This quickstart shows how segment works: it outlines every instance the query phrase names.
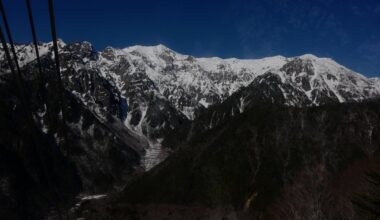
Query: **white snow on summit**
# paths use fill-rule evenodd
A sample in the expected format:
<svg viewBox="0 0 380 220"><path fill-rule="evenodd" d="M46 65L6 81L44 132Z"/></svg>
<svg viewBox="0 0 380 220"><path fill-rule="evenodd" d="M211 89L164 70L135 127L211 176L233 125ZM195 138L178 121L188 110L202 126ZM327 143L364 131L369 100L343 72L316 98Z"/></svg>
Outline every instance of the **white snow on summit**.
<svg viewBox="0 0 380 220"><path fill-rule="evenodd" d="M235 59L237 58L224 59L216 57L206 58L196 58L191 56L178 53L162 45L155 46L133 46L121 50L125 57L131 64L134 71L143 71L154 82L160 93L164 95L183 113L191 120L194 116L194 108L197 106L207 107L211 105L222 101L240 88L248 85L258 76L270 72L277 73L281 78L284 83L289 83L294 86L299 87L309 98L313 104L318 105L318 101L312 94L317 92L330 91L335 95L339 102L343 102L352 100L359 101L380 94L380 90L377 81L375 83L362 75L348 69L329 58L319 58L315 55L309 54L288 58L281 56L277 56L258 59ZM285 73L281 68L286 64L297 61L295 60L300 60L301 65L309 66L311 72L302 72ZM306 88L301 85L306 79L309 83L311 88Z"/></svg>

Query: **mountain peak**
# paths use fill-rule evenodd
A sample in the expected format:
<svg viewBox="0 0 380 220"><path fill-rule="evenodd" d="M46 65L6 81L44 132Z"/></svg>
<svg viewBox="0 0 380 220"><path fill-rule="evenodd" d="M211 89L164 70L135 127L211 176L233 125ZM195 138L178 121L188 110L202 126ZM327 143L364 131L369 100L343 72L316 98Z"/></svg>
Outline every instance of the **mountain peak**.
<svg viewBox="0 0 380 220"><path fill-rule="evenodd" d="M313 60L319 59L319 57L318 57L313 54L303 54L305 55L297 56L302 59Z"/></svg>
<svg viewBox="0 0 380 220"><path fill-rule="evenodd" d="M146 53L161 53L165 51L174 51L162 44L158 44L158 45L147 46L139 45L132 46L122 49L126 52L130 52L135 51Z"/></svg>

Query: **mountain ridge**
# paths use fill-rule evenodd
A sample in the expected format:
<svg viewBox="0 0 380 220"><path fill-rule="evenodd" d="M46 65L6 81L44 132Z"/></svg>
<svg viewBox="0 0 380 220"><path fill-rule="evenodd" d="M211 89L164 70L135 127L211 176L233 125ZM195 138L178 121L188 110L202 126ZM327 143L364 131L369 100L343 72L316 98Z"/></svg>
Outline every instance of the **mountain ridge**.
<svg viewBox="0 0 380 220"><path fill-rule="evenodd" d="M255 93L270 99L274 102L281 100L283 105L304 106L321 105L331 102L358 102L375 97L380 96L380 80L376 78L368 78L341 65L329 58L319 58L315 55L309 54L293 57L276 56L258 59L238 59L234 58L224 59L218 57L204 58L198 58L188 55L181 54L161 44L154 46L145 46L137 45L120 49L108 47L101 51L96 51L89 41L67 44L59 39L59 51L63 59L61 69L66 87L85 105L92 108L101 115L105 116L108 107L101 103L97 103L91 91L92 75L97 74L99 78L110 84L120 107L117 111L119 115L119 120L130 130L141 136L146 137L152 149L157 149L151 154L162 155L160 159L147 160L148 169L163 160L167 155L164 150L160 148L162 142L171 131L177 129L181 123L189 124L196 118L198 114L216 104L222 103L234 94L241 90L245 91L236 103L237 111L232 109L228 114L242 113L245 104L252 102L248 99L258 99L249 94L254 91L259 91L255 87L266 87L269 94ZM34 49L32 44L16 46L21 66L35 62ZM52 42L39 44L40 55L52 58L51 50ZM88 75L84 77L78 77L78 73Z"/></svg>
<svg viewBox="0 0 380 220"><path fill-rule="evenodd" d="M42 67L42 75L39 74L32 44L16 46L23 79L24 91L29 102L35 126L41 138L33 141L33 134L21 137L22 149L19 145L20 134L31 128L22 123L24 113L12 75L2 50L0 50L0 86L3 106L0 120L4 123L1 141L7 145L10 155L21 156L17 161L21 164L26 161L37 161L34 153L28 153L28 146L49 143L46 147L54 146L56 157L63 157L72 164L72 168L66 170L72 178L67 180L66 189L85 194L100 194L118 191L135 178L155 167L193 138L220 129L232 122L238 127L239 123L234 120L247 116L261 120L259 116L250 115L258 110L269 118L265 107L303 111L313 112L316 106L326 107L332 115L336 114L335 106L341 106L341 111L352 103L367 105L365 101L380 98L380 78L368 78L345 67L328 58L321 58L308 54L299 57L287 58L280 56L251 60L211 58L198 58L178 53L162 45L150 47L138 46L120 49L110 47L97 52L89 42L66 44L61 40L58 42L63 93L67 109L67 119L63 122L61 118L62 105L57 96L58 91L52 42L39 45ZM22 199L6 189L0 188L0 196L5 195L4 204L14 200L16 205L23 206ZM46 180L35 175L35 171L22 168L9 184L16 187L19 176L25 175L34 176L37 182ZM58 173L66 168L65 164L50 164ZM9 172L0 173L0 178L7 180ZM304 118L302 113L296 123L303 124ZM221 145L228 132L219 137ZM371 124L365 127L372 136ZM5 162L5 167L12 167L12 163ZM363 113L363 118L373 116ZM73 186L69 181L79 182ZM55 187L52 183L50 190ZM259 132L258 137L264 134ZM274 110L271 114L276 115Z"/></svg>

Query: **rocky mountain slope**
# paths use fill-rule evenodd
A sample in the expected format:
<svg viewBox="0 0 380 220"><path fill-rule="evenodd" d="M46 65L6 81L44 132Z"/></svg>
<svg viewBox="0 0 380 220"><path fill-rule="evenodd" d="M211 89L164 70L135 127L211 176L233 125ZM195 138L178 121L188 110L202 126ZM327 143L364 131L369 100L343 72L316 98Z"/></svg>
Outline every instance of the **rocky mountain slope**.
<svg viewBox="0 0 380 220"><path fill-rule="evenodd" d="M39 44L43 71L42 77L39 75L33 45L16 45L24 81L23 85L28 102L26 107L22 105L2 49L0 49L0 82L2 114L0 119L2 123L1 144L7 147L6 155L12 155L21 163L34 160L39 152L30 153L27 149L29 145L36 146L54 146L58 151L45 153L56 159L62 157L60 165L45 161L42 166L51 166L53 171L45 171L40 174L35 170L28 169L27 165L22 165L14 177L4 170L0 175L0 203L7 204L11 201L15 201L12 211L24 206L11 189L16 186L19 176L28 175L31 182L41 182L47 179L52 179L49 187L53 192L59 189L72 195L79 192L87 194L100 193L119 190L135 176L151 169L188 141L252 109L257 103L274 104L296 107L308 107L343 102L360 102L380 96L380 80L376 78L367 78L346 68L327 58L320 58L310 55L288 58L280 56L251 60L208 58L198 58L180 54L162 45L146 47L136 46L120 49L109 47L100 52L95 50L90 43L86 42L68 44L58 41L64 94L64 108L61 104L52 51L52 43ZM67 184L59 185L52 172L67 172ZM33 114L33 125L23 125L22 121L25 117L25 112ZM34 139L30 130L37 130L39 139ZM42 191L31 187L25 194ZM48 202L35 202L45 209ZM66 123L62 123L63 112L66 112ZM18 141L18 137L25 132L29 133ZM15 161L3 165L10 168ZM13 130L6 129L15 126ZM27 204L34 204L34 200Z"/></svg>
<svg viewBox="0 0 380 220"><path fill-rule="evenodd" d="M258 93L263 97L269 97L272 101L292 106L305 106L318 105L335 102L356 102L375 97L380 95L380 86L379 79L365 77L346 68L327 58L319 58L312 55L306 55L290 58L280 56L251 60L208 58L198 58L180 54L162 45L154 46L134 46L123 49L118 49L109 47L100 52L96 51L89 42L74 43L66 45L63 41L59 41L59 51L62 58L61 67L65 89L69 91L85 106L100 117L105 118L108 113L116 116L118 121L125 126L128 130L144 139L149 144L145 148L145 155L142 159L144 168L148 170L164 159L170 153L169 149L177 146L168 146L162 148L162 143L168 135L179 128L188 127L195 116L210 106L223 102L236 92L241 93L239 97L235 94L234 107L223 115L242 113L247 105L254 100L248 90L271 85L271 94ZM35 57L32 45L17 45L17 49L20 62L28 71L33 70L36 79ZM41 57L52 57L52 43L44 43L39 46ZM96 88L99 83L105 85L107 92L97 91ZM53 68L47 70L53 73ZM29 77L34 74L24 74ZM5 55L0 54L3 60Z"/></svg>
<svg viewBox="0 0 380 220"><path fill-rule="evenodd" d="M258 76L271 72L281 77L281 83L286 84L299 91L314 105L319 105L328 102L342 102L359 101L379 95L380 89L375 79L369 79L342 66L328 58L321 58L311 55L304 55L299 57L287 58L279 56L253 60L224 59L216 58L195 58L190 56L179 54L162 45L150 47L135 46L122 50L125 57L129 57L134 65L143 70L155 84L160 92L178 109L190 119L193 119L197 109L203 107L207 107L216 103L220 103L239 89L248 85ZM292 95L283 90L283 95L288 99L292 99ZM290 100L285 104L292 105L301 104Z"/></svg>
<svg viewBox="0 0 380 220"><path fill-rule="evenodd" d="M380 101L351 104L330 104L319 107L300 108L268 103L260 103L247 109L244 113L225 120L217 126L203 133L195 135L164 162L129 184L121 194L105 200L94 201L81 207L78 215L87 219L155 219L159 218L174 219L363 219L355 209L354 204L350 202L354 196L366 192L366 180L364 176L370 169L378 170L380 166Z"/></svg>
<svg viewBox="0 0 380 220"><path fill-rule="evenodd" d="M183 124L189 124L199 112L210 106L224 101L239 89L249 85L260 76L261 80L259 84L271 83L274 87L278 85L278 96L282 96L285 105L299 106L319 105L334 102L355 102L375 97L380 95L379 79L367 78L344 67L329 58L319 58L309 54L297 57L287 58L280 56L249 60L210 58L198 58L178 53L162 45L152 46L134 46L122 49L109 47L100 52L95 51L89 42L76 43L67 45L60 40L60 53L65 57L61 67L67 83L67 88L87 105L91 105L96 111L108 111L108 107L98 103L94 103L94 94L90 93L89 87L84 84L94 75L112 85L113 92L118 94L115 101L120 103L122 108L118 114L121 122L128 128L141 136L146 137L150 147L147 153L162 155L160 159L147 160L147 170L166 157L167 153L160 148L161 144L167 133ZM17 47L21 61L24 65L34 60L33 45L21 45ZM40 51L43 55L51 52L51 43L40 44ZM240 97L239 111L243 111L248 99L244 97ZM78 77L78 72L83 73L87 72L87 78ZM156 152L149 152L156 147Z"/></svg>

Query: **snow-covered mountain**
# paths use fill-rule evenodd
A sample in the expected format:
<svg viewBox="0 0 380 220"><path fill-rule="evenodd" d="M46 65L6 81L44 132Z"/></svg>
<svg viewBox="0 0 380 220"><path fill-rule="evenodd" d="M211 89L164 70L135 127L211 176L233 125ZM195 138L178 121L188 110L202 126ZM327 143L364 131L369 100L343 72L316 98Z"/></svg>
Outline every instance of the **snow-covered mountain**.
<svg viewBox="0 0 380 220"><path fill-rule="evenodd" d="M350 70L328 58L321 58L308 54L302 56L289 58L279 56L250 60L207 58L197 58L179 54L161 45L153 47L136 46L124 49L128 54L132 54L132 61L144 69L148 76L157 86L160 92L166 96L175 106L189 118L192 119L196 108L200 106L206 107L224 100L240 88L249 85L257 76L272 72L280 77L282 83L290 85L307 96L311 103L315 105L324 104L323 98L327 98L341 102L358 101L379 95L380 89L376 80L367 78ZM297 105L289 101L289 105ZM284 93L285 96L292 95Z"/></svg>
<svg viewBox="0 0 380 220"><path fill-rule="evenodd" d="M313 159L316 151L332 159L323 161L346 161L348 150L341 151L339 147L353 147L355 142L366 153L375 152L376 146L377 104L337 105L310 109L309 106L343 102L356 102L380 97L380 79L366 77L350 70L330 59L307 55L287 58L280 56L249 60L210 58L198 58L178 53L162 45L146 47L136 46L120 49L110 47L98 52L87 42L67 44L59 40L60 66L64 92L60 91L56 75L51 42L38 45L42 64L42 76L38 71L33 45L16 45L23 80L22 87L15 86L15 80L4 57L4 52L0 46L0 147L0 162L4 168L0 175L0 203L8 209L10 203L13 208L11 212L17 212L22 207L50 210L51 201L71 202L78 194L101 194L120 190L137 176L154 167L174 151L179 152L152 173L162 168L190 166L192 171L197 164L203 167L201 161L222 163L235 174L242 166L235 166L235 160L248 152L263 155L269 166L263 165L258 166L265 168L273 166L273 155L288 155L285 151L294 153L296 162L300 161L298 156L304 155L304 143L322 147L326 150L310 151ZM294 149L294 143L299 143L301 151L285 150L283 143ZM353 117L356 123L350 127L345 126ZM178 176L165 175L185 181L187 186L188 180ZM238 151L230 146L237 145L245 150ZM200 169L202 177L211 170ZM354 136L356 130L363 130L362 135ZM44 196L51 194L50 201L44 201ZM242 158L244 166L253 164ZM235 137L245 138L250 142L238 143L243 140ZM217 160L210 160L208 155L214 155ZM167 166L173 158L176 163ZM356 147L350 148L357 155ZM337 115L346 115L335 120ZM202 186L210 184L208 180ZM261 146L262 150L253 149ZM282 161L289 161L287 156ZM352 110L345 111L346 106ZM329 145L331 139L335 144ZM258 164L265 160L259 159Z"/></svg>
<svg viewBox="0 0 380 220"><path fill-rule="evenodd" d="M195 58L191 56L179 54L162 45L150 47L136 46L123 49L127 56L131 58L133 64L144 71L147 75L156 85L159 90L173 105L190 119L194 119L194 114L197 108L206 108L213 104L221 102L242 86L246 86L258 75L262 74L270 69L274 68L278 69L286 63L285 58L281 56L256 60L243 60L231 59L225 60L218 58Z"/></svg>
<svg viewBox="0 0 380 220"><path fill-rule="evenodd" d="M345 67L328 58L320 58L309 54L288 58L281 56L270 57L261 59L244 59L198 58L178 53L162 45L152 46L134 46L121 49L109 47L99 52L95 51L91 44L86 42L67 44L60 40L61 67L65 88L73 94L86 106L103 118L110 113L116 116L129 130L146 139L150 146L146 151L146 156L143 160L147 169L152 167L166 157L169 151L161 149L161 142L171 131L190 123L196 117L198 113L212 105L223 102L234 93L245 89L244 95L239 97L239 104L235 104L240 112L244 111L244 106L253 100L249 91L255 91L263 85L271 86L271 91L277 90L276 95L260 93L261 97L267 95L275 102L280 99L282 104L298 106L319 105L334 102L355 102L380 96L380 80L376 78L368 78ZM22 66L35 62L34 50L32 45L18 45L17 49ZM41 56L52 57L52 43L46 43L39 46ZM94 87L98 82L107 83L106 87L112 96L107 93L98 92ZM6 66L6 62L1 62L1 66Z"/></svg>

